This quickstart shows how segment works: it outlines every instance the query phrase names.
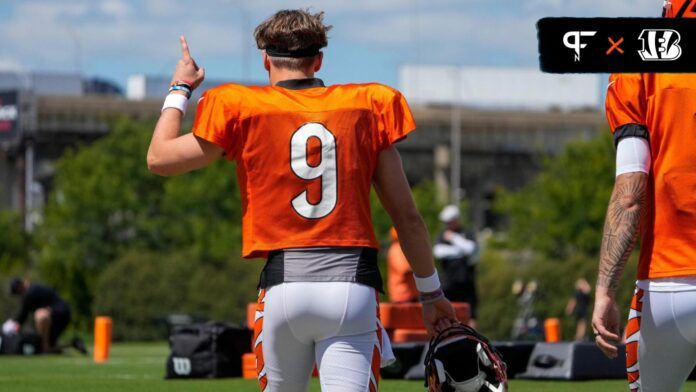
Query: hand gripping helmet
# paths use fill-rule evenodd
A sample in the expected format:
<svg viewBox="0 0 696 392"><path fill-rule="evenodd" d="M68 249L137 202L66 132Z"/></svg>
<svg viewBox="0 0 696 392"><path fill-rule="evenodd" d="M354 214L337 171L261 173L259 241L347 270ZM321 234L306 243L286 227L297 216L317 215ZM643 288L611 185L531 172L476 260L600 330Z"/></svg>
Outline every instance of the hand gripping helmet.
<svg viewBox="0 0 696 392"><path fill-rule="evenodd" d="M426 384L429 392L507 392L507 385L506 365L502 360L499 353L490 343L488 339L471 328L462 324L456 324L440 332L431 340L425 360L426 376Z"/></svg>
<svg viewBox="0 0 696 392"><path fill-rule="evenodd" d="M665 0L663 4L663 9L662 16L670 18L692 18L696 17L696 0Z"/></svg>

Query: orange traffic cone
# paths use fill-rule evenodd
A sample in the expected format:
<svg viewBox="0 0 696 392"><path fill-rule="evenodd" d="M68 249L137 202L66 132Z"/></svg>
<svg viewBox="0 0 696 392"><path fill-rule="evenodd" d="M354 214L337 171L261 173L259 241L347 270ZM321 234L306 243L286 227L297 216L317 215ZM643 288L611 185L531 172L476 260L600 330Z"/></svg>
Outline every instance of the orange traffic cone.
<svg viewBox="0 0 696 392"><path fill-rule="evenodd" d="M561 330L560 319L556 318L549 318L545 320L544 327L545 332L546 342L551 343L559 342L561 339Z"/></svg>
<svg viewBox="0 0 696 392"><path fill-rule="evenodd" d="M112 325L112 318L100 316L95 319L94 336L94 361L97 363L103 363L107 361L109 357L109 352L111 343Z"/></svg>

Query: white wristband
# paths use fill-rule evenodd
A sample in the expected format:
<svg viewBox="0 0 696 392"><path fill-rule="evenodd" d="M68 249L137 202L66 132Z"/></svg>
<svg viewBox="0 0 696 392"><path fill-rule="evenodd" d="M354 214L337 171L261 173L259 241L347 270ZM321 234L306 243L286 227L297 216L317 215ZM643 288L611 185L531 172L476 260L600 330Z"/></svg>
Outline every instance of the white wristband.
<svg viewBox="0 0 696 392"><path fill-rule="evenodd" d="M420 278L414 275L416 286L419 292L426 293L433 292L441 288L441 284L438 275L436 270L430 277Z"/></svg>
<svg viewBox="0 0 696 392"><path fill-rule="evenodd" d="M170 93L165 99L164 104L162 108L162 111L168 108L173 108L177 109L182 112L182 115L185 115L188 102L188 98L185 95L173 93Z"/></svg>

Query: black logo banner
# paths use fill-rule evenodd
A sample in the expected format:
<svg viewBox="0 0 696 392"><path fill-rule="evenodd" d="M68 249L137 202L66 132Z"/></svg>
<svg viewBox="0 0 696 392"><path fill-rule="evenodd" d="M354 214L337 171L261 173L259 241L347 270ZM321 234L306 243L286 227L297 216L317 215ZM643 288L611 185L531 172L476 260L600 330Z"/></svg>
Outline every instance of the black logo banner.
<svg viewBox="0 0 696 392"><path fill-rule="evenodd" d="M686 18L543 18L537 22L540 67L543 72L556 73L628 73L632 72L687 73L696 72L696 19Z"/></svg>

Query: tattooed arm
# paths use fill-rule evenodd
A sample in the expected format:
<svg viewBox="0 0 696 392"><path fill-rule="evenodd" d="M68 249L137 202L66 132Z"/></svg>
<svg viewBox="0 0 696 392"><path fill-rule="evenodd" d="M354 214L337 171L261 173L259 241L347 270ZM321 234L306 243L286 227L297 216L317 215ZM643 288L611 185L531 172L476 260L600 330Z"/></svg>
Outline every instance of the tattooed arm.
<svg viewBox="0 0 696 392"><path fill-rule="evenodd" d="M646 187L648 175L643 172L631 172L617 176L614 188L607 211L600 253L600 259L594 310L592 322L596 342L600 349L608 356L613 358L618 354L616 345L619 341L619 313L614 296L627 261L635 245L641 219L646 210Z"/></svg>
<svg viewBox="0 0 696 392"><path fill-rule="evenodd" d="M634 172L618 175L607 211L600 253L599 273L596 286L613 294L616 290L627 261L635 245L641 218L645 211L647 174L642 172Z"/></svg>

